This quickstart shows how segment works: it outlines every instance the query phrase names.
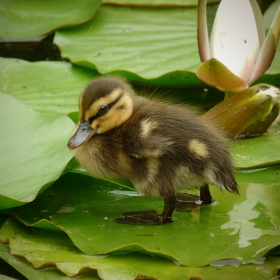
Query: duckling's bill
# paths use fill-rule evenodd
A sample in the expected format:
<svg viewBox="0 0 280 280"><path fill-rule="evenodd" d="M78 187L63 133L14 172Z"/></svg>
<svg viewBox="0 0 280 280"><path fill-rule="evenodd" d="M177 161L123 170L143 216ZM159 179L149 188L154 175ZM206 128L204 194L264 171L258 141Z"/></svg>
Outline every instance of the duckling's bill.
<svg viewBox="0 0 280 280"><path fill-rule="evenodd" d="M90 125L88 121L86 122L81 122L78 127L77 131L75 133L70 139L68 143L68 148L71 150L73 150L78 147L84 143L95 133L95 129L93 129Z"/></svg>

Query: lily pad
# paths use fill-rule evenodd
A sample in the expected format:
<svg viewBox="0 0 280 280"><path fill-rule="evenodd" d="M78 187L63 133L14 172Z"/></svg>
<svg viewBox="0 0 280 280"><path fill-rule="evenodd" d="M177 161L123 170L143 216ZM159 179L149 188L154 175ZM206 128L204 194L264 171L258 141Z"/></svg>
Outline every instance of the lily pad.
<svg viewBox="0 0 280 280"><path fill-rule="evenodd" d="M197 85L201 84L194 72L199 64L199 58L197 49L196 30L196 8L155 9L123 7L113 6L101 6L93 19L83 25L66 29L61 29L57 31L54 40L61 50L63 56L70 59L72 63L96 69L101 73L122 74L129 78L129 80L142 81L145 79L154 79L166 75L160 81L160 83L177 85L188 84Z"/></svg>
<svg viewBox="0 0 280 280"><path fill-rule="evenodd" d="M51 116L47 117L38 113L20 101L9 95L0 92L0 102L1 106L0 115L1 120L0 127L0 136L1 140L0 153L0 209L3 209L23 204L33 200L44 185L58 179L67 164L72 156L65 144L74 127L73 123L67 116Z"/></svg>
<svg viewBox="0 0 280 280"><path fill-rule="evenodd" d="M29 0L10 0L8 1L1 1L0 6L0 38L11 39L21 39L34 38L54 30L59 27L76 25L87 21L93 17L101 2L100 0L63 1L50 0L48 1L32 1L32 5Z"/></svg>
<svg viewBox="0 0 280 280"><path fill-rule="evenodd" d="M236 175L238 181L250 183L259 184L265 184L269 183L272 184L276 184L280 183L280 166L276 164L276 166L268 168L267 167L252 169L244 169L239 171Z"/></svg>
<svg viewBox="0 0 280 280"><path fill-rule="evenodd" d="M77 247L87 254L100 254L132 252L139 252L162 256L188 266L203 266L220 259L236 258L245 261L257 260L272 248L280 244L279 238L280 232L277 228L280 222L279 189L280 185L279 181L271 183L271 179L267 184L240 183L240 196L235 196L227 192L223 193L216 187L212 186L211 191L218 204L189 212L174 212L174 223L161 226L138 226L119 224L113 222L123 211L144 210L162 210L163 204L161 200L140 196L130 190L110 182L78 174L67 173L63 176L33 202L21 207L15 208L10 211L21 221L30 226L38 227L44 224L52 224L67 233ZM279 179L273 170L271 176ZM200 257L203 251L203 258Z"/></svg>
<svg viewBox="0 0 280 280"><path fill-rule="evenodd" d="M37 111L44 114L66 114L78 110L78 98L83 89L89 81L99 75L94 71L74 66L67 62L53 62L49 61L35 62L31 63L23 60L15 59L0 58L0 88L2 92L10 94L22 101Z"/></svg>
<svg viewBox="0 0 280 280"><path fill-rule="evenodd" d="M83 273L78 277L85 280L83 270L96 270L100 278L105 280L118 279L127 280L154 279L165 280L170 279L174 280L187 279L211 279L239 280L245 275L249 275L254 279L263 279L263 277L271 279L276 275L279 265L279 258L275 257L268 257L264 264L248 264L237 267L231 266L220 266L199 268L179 266L167 260L161 258L133 253L134 254L114 255L102 257L86 255L79 251L71 242L67 236L55 233L39 230L29 229L10 219L2 229L2 234L1 239L9 240L11 252L14 256L10 255L7 246L0 244L0 257L4 258L15 267L25 271L25 276L34 276L38 279L49 272L56 272L53 268L51 271L47 268L53 264L61 271L67 275L72 277L77 274ZM37 269L32 271L32 267L24 260L26 259ZM56 277L50 279L65 279ZM91 279L96 279L93 275ZM44 270L40 269L44 266ZM24 258L16 257L20 256Z"/></svg>
<svg viewBox="0 0 280 280"><path fill-rule="evenodd" d="M155 6L172 7L181 6L179 7L186 6L196 6L197 4L197 0L149 0L102 0L102 4L107 4L122 5L141 6ZM220 1L218 0L208 0L208 3L217 3Z"/></svg>
<svg viewBox="0 0 280 280"><path fill-rule="evenodd" d="M49 267L44 269L39 270L34 268L25 258L11 255L9 246L0 243L0 257L7 263L13 267L24 276L28 279L33 279L56 280L63 280L76 279L74 278L70 278L61 272L57 269L53 267ZM81 275L78 279L87 280L96 280L101 279L93 272L89 273L85 273L85 275ZM1 280L11 280L12 278L6 277L5 279L3 275L0 275ZM21 278L15 278L18 279L23 279Z"/></svg>
<svg viewBox="0 0 280 280"><path fill-rule="evenodd" d="M73 65L67 62L53 62L49 61L35 62L31 63L23 60L15 59L0 58L0 91L10 94L22 101L37 111L44 114L66 114L77 121L78 115L78 99L81 92L90 81L100 75L96 71L78 66ZM134 84L136 92L149 95L153 91L155 96L158 95L164 100L171 100L175 103L189 103L209 108L222 100L224 94L213 88L198 88L178 87L173 86L171 87L157 85L153 86L145 84ZM46 74L47 73L52 73L52 75Z"/></svg>
<svg viewBox="0 0 280 280"><path fill-rule="evenodd" d="M196 8L179 8L169 9L159 8L155 9L149 8L124 7L103 5L92 20L82 25L76 27L61 29L56 32L55 42L61 50L63 57L69 58L73 63L96 69L103 74L119 74L125 76L130 80L143 82L148 79L150 83L166 85L203 85L196 76L195 72L200 63L197 44ZM279 67L275 70L273 65L261 81L276 85L280 76ZM215 6L208 6L208 22L213 22ZM265 81L267 76L270 81ZM278 49L276 56L280 53Z"/></svg>
<svg viewBox="0 0 280 280"><path fill-rule="evenodd" d="M278 152L279 148L280 136L280 126L275 126L268 130L267 134L254 138L244 139L236 141L232 149L232 154L234 158L235 163L238 168L256 168L269 166L274 165L280 163L280 155Z"/></svg>

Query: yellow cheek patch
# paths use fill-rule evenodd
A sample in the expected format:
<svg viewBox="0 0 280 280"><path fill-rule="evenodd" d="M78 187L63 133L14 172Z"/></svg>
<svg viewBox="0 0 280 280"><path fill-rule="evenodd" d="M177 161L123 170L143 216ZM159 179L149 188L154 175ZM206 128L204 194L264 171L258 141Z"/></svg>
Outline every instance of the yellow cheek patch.
<svg viewBox="0 0 280 280"><path fill-rule="evenodd" d="M208 150L205 144L200 141L197 139L192 139L188 144L188 149L193 153L197 155L197 156L204 157L204 158L208 156Z"/></svg>
<svg viewBox="0 0 280 280"><path fill-rule="evenodd" d="M122 90L121 88L117 88L108 95L102 98L101 98L95 102L86 110L85 115L85 119L86 121L91 117L96 115L100 107L104 105L107 105L113 102L119 97L122 92Z"/></svg>
<svg viewBox="0 0 280 280"><path fill-rule="evenodd" d="M112 119L110 110L109 113L94 120L91 126L95 129L96 129L96 133L99 134L103 133L107 131L116 126L115 123L114 119Z"/></svg>
<svg viewBox="0 0 280 280"><path fill-rule="evenodd" d="M91 127L95 130L97 130L97 129L99 126L99 121L100 120L96 119L91 123Z"/></svg>
<svg viewBox="0 0 280 280"><path fill-rule="evenodd" d="M109 130L120 125L123 121L123 119L124 115L122 111L111 109L108 113L103 116L101 116L96 119L92 122L91 127L95 129L98 134L104 133Z"/></svg>

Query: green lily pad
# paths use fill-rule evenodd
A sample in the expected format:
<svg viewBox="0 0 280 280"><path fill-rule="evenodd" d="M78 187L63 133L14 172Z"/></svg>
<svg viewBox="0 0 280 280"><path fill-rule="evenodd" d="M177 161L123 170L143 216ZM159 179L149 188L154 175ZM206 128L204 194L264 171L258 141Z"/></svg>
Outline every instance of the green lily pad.
<svg viewBox="0 0 280 280"><path fill-rule="evenodd" d="M0 115L1 120L0 127L0 136L1 140L0 153L0 209L12 207L26 203L34 199L42 187L58 178L73 155L66 147L67 140L74 127L73 123L67 116L43 116L13 97L4 93L0 93L0 102L1 106Z"/></svg>
<svg viewBox="0 0 280 280"><path fill-rule="evenodd" d="M123 5L142 6L155 6L172 7L181 6L179 7L186 6L196 6L197 4L197 0L149 0L102 0L102 4L106 4ZM220 1L218 0L208 0L208 3L217 3Z"/></svg>
<svg viewBox="0 0 280 280"><path fill-rule="evenodd" d="M24 258L18 256L14 256L10 254L10 250L9 246L0 243L0 258L1 258L28 279L33 279L56 280L65 280L74 279L76 278L71 278L65 275L57 269L53 267L44 268L40 270L36 269ZM82 275L78 277L78 279L87 280L96 280L100 279L95 272L90 272ZM0 275L1 280L8 280L13 279L8 277L4 279L4 276ZM16 279L21 279L20 277Z"/></svg>
<svg viewBox="0 0 280 280"><path fill-rule="evenodd" d="M35 62L31 63L23 60L15 59L0 58L0 88L2 92L10 94L22 101L37 111L44 114L66 114L78 110L78 98L83 89L89 82L92 79L99 75L94 71L74 66L67 62L53 62L49 61Z"/></svg>
<svg viewBox="0 0 280 280"><path fill-rule="evenodd" d="M197 85L201 84L194 72L199 64L199 58L197 49L196 30L196 8L159 9L135 8L111 6L101 6L93 19L87 23L79 26L66 29L57 30L54 40L61 50L63 56L69 58L73 63L92 68L97 69L99 73L121 74L129 78L129 80L142 81L146 79L154 79L157 83L177 85L188 84ZM159 81L156 78L163 76Z"/></svg>
<svg viewBox="0 0 280 280"><path fill-rule="evenodd" d="M278 184L280 181L280 169L279 165L276 165L276 166L268 168L267 167L252 169L248 169L240 170L236 175L238 181L243 182L258 184L268 184L266 183L274 184Z"/></svg>
<svg viewBox="0 0 280 280"><path fill-rule="evenodd" d="M34 38L56 29L59 27L70 26L80 24L87 21L93 17L101 2L100 0L63 1L50 0L46 1L33 1L31 5L30 0L10 0L8 1L1 1L0 6L0 38L11 39L21 39Z"/></svg>
<svg viewBox="0 0 280 280"><path fill-rule="evenodd" d="M17 279L13 278L0 274L1 280L15 280Z"/></svg>
<svg viewBox="0 0 280 280"><path fill-rule="evenodd" d="M37 111L44 114L67 114L77 122L78 118L78 99L81 92L90 81L100 75L96 71L86 68L73 65L67 62L55 62L49 61L35 62L31 63L23 60L15 59L0 58L0 89L5 93L12 95L25 103ZM188 103L195 104L209 108L223 99L223 94L213 88L209 88L205 91L201 88L176 87L174 86L170 87L145 85L134 85L137 92L148 94L152 92L158 92L162 99L169 99L176 103ZM52 75L46 75L46 73L52 73Z"/></svg>
<svg viewBox="0 0 280 280"><path fill-rule="evenodd" d="M205 279L212 280L216 279L233 280L241 279L245 275L249 275L254 279L272 279L277 273L279 265L279 258L275 257L268 257L264 264L248 264L237 267L231 266L219 266L199 268L179 266L167 260L161 258L138 254L113 255L104 257L85 255L77 249L65 235L39 230L29 229L10 219L2 229L1 240L6 239L10 244L11 253L24 258L9 255L8 246L0 244L0 257L4 258L16 268L27 270L24 275L42 277L46 272L50 272L54 273L56 271L47 269L41 270L40 267L47 267L53 264L61 271L67 275L72 276L82 272L81 279L86 279L83 270L96 270L101 279L107 280L116 279L128 280L153 279L165 280L170 279L174 280L187 279ZM32 271L32 267L24 260L26 259L37 269ZM54 279L65 279L63 278L51 278Z"/></svg>
<svg viewBox="0 0 280 280"><path fill-rule="evenodd" d="M108 6L101 6L94 18L90 21L82 25L66 29L61 29L56 32L55 42L61 50L63 56L70 59L73 63L96 69L103 74L119 74L125 76L130 80L144 82L146 78L150 83L166 85L203 85L196 76L195 72L200 63L198 53L196 33L196 8L159 9L128 7ZM278 66L276 71L269 69L261 81L277 85L280 75ZM213 21L215 6L208 6L208 22ZM276 56L280 53L278 49Z"/></svg>
<svg viewBox="0 0 280 280"><path fill-rule="evenodd" d="M68 173L63 176L33 202L21 207L15 208L10 211L21 221L30 226L41 226L49 223L67 233L77 247L85 253L90 254L106 254L114 252L141 252L160 256L174 260L188 266L203 266L220 259L236 258L245 261L250 261L258 259L271 249L280 244L280 231L275 229L279 226L280 207L279 202L279 181L269 182L265 184L240 183L240 196L236 196L227 192L223 193L216 187L212 186L211 191L218 204L189 212L174 212L174 223L161 226L136 226L113 223L114 219L119 217L123 211L144 210L153 210L162 211L163 204L161 200L140 196L125 187L106 181L74 173ZM279 178L273 170L271 177Z"/></svg>
<svg viewBox="0 0 280 280"><path fill-rule="evenodd" d="M232 149L232 154L234 159L235 165L239 168L256 168L269 166L274 165L280 163L280 154L278 153L280 140L280 126L276 126L269 129L266 135L258 136L260 137L238 140L236 141Z"/></svg>

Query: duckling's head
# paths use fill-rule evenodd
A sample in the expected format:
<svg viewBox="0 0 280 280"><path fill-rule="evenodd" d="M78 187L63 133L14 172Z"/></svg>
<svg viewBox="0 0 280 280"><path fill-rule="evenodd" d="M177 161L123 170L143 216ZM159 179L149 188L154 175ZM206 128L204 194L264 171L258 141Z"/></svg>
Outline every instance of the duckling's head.
<svg viewBox="0 0 280 280"><path fill-rule="evenodd" d="M95 134L102 134L122 124L131 116L133 109L133 92L129 85L121 78L111 77L101 77L93 81L87 86L82 94L81 93L79 104L79 125L75 133L68 142L68 148L72 150L83 144L91 137Z"/></svg>

